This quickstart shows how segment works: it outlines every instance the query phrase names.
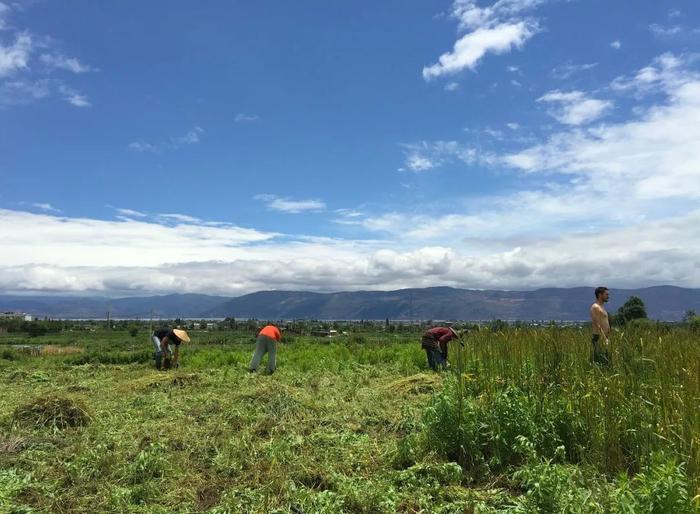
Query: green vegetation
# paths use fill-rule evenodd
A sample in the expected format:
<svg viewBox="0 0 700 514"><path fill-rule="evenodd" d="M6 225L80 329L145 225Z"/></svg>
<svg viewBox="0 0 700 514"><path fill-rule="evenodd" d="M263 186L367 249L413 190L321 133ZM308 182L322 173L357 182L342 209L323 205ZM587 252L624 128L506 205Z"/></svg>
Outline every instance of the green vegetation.
<svg viewBox="0 0 700 514"><path fill-rule="evenodd" d="M540 513L688 513L697 511L700 480L700 344L690 323L677 327L629 324L611 337L612 366L601 369L589 363L590 335L580 328L509 328L503 324L469 334L463 348L453 343L450 349L451 370L443 374L427 372L418 329L358 326L355 332L333 339L287 334L278 354L279 369L272 377L245 371L253 350L253 330L232 330L233 320L225 330L191 332L194 343L183 347L181 369L168 372L154 371L147 328L126 322L118 329L72 327L35 336L17 331L0 335L0 512L45 512L374 513ZM8 343L43 346L41 353L12 347Z"/></svg>

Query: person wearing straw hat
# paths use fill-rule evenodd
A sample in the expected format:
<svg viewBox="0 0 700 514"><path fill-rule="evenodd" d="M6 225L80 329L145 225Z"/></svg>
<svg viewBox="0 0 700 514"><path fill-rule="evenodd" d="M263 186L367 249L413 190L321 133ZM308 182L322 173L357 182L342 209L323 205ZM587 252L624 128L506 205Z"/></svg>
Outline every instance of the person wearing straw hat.
<svg viewBox="0 0 700 514"><path fill-rule="evenodd" d="M459 337L456 331L450 327L434 327L424 332L421 341L421 346L426 352L429 367L434 370L446 369L447 365L448 349L448 343L453 339Z"/></svg>
<svg viewBox="0 0 700 514"><path fill-rule="evenodd" d="M154 356L156 369L160 370L162 366L164 369L177 368L179 365L179 348L181 343L189 343L190 339L186 331L181 329L173 329L166 327L154 332L151 339L154 345L155 352ZM174 352L172 348L174 345Z"/></svg>
<svg viewBox="0 0 700 514"><path fill-rule="evenodd" d="M276 366L276 348L281 339L281 332L279 328L273 325L267 325L261 329L257 336L255 349L253 357L248 370L252 373L256 371L261 361L264 354L268 352L267 371L268 375L274 373Z"/></svg>

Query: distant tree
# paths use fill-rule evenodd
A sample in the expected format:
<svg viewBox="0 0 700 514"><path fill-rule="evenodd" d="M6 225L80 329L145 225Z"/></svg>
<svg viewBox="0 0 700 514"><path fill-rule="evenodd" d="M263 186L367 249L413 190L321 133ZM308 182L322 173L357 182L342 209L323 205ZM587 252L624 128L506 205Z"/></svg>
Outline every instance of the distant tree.
<svg viewBox="0 0 700 514"><path fill-rule="evenodd" d="M129 333L132 338L136 337L138 334L138 330L139 332L138 326L133 326L129 329Z"/></svg>
<svg viewBox="0 0 700 514"><path fill-rule="evenodd" d="M644 302L642 299L636 296L631 296L618 310L615 319L618 324L624 324L635 319L644 319L648 318Z"/></svg>
<svg viewBox="0 0 700 514"><path fill-rule="evenodd" d="M28 322L27 332L30 337L36 337L44 335L48 332L48 328L44 323L40 322Z"/></svg>
<svg viewBox="0 0 700 514"><path fill-rule="evenodd" d="M685 323L689 323L692 319L697 317L697 315L695 311L691 309L690 309L686 311L682 320Z"/></svg>
<svg viewBox="0 0 700 514"><path fill-rule="evenodd" d="M488 325L489 329L493 332L505 331L508 330L509 326L508 322L498 319L496 319L491 321Z"/></svg>

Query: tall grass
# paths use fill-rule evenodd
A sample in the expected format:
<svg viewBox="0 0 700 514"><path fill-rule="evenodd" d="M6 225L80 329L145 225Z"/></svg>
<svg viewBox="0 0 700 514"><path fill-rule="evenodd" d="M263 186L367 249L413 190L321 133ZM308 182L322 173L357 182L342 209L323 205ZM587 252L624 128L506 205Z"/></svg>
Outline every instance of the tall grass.
<svg viewBox="0 0 700 514"><path fill-rule="evenodd" d="M468 336L464 347L452 345L455 375L442 394L436 397L426 415L427 430L440 442L439 448L442 453L476 472L497 472L524 461L521 438L525 438L542 458L553 458L558 447L562 447L567 462L585 464L611 476L619 472L636 473L649 464L651 456L661 452L685 463L687 473L695 485L700 484L700 346L695 335L683 330L633 330L613 335L611 339L612 365L601 367L590 362L590 336L581 329L514 329L501 332L482 331Z"/></svg>

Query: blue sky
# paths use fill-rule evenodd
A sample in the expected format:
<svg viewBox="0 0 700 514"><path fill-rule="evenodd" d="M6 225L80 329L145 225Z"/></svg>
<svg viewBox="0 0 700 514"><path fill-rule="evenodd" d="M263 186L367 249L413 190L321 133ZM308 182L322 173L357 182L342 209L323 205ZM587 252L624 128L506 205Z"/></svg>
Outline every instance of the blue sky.
<svg viewBox="0 0 700 514"><path fill-rule="evenodd" d="M236 295L262 289L347 290L442 285L472 288L526 288L581 285L642 286L666 283L700 288L700 271L696 263L700 242L700 4L694 1L500 0L349 2L73 2L0 0L0 233L4 249L0 257L0 293L62 292L119 295L190 292Z"/></svg>

